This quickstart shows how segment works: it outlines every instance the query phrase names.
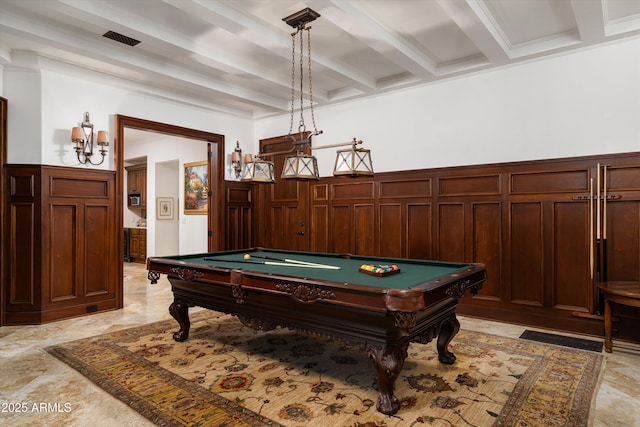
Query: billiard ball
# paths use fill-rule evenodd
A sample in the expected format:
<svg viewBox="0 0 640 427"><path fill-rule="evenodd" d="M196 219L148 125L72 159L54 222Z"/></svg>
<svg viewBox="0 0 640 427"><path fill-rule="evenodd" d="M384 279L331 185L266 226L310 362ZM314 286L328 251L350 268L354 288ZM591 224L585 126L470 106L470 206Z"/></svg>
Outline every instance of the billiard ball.
<svg viewBox="0 0 640 427"><path fill-rule="evenodd" d="M251 258L250 254L244 254L244 260L249 260Z"/></svg>

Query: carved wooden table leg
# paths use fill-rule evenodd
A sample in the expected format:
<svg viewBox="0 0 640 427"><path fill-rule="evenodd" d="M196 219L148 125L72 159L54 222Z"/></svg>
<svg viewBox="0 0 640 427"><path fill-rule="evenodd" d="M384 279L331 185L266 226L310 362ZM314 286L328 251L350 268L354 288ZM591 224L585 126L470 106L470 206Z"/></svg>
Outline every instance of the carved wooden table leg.
<svg viewBox="0 0 640 427"><path fill-rule="evenodd" d="M438 360L443 363L448 364L452 364L456 361L456 356L448 350L448 346L452 339L458 332L460 328L460 324L455 315L452 315L441 324L440 331L437 341Z"/></svg>
<svg viewBox="0 0 640 427"><path fill-rule="evenodd" d="M188 312L189 305L179 301L175 300L169 307L169 312L174 319L176 319L180 326L180 330L172 335L175 341L183 342L188 338L190 326L190 322Z"/></svg>
<svg viewBox="0 0 640 427"><path fill-rule="evenodd" d="M373 360L377 372L379 396L376 407L379 412L387 415L391 415L397 412L400 407L400 403L394 394L394 384L402 369L407 355L408 342L399 346L393 347L378 348L368 347L367 349L368 357Z"/></svg>
<svg viewBox="0 0 640 427"><path fill-rule="evenodd" d="M153 271L149 271L148 274L148 280L150 280L151 284L157 284L158 281L160 277L160 273Z"/></svg>

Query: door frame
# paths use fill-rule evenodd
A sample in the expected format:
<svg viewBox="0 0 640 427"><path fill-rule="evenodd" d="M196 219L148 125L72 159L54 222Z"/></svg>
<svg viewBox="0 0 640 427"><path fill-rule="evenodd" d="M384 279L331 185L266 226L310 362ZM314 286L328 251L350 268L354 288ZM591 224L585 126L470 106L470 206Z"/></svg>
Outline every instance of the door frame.
<svg viewBox="0 0 640 427"><path fill-rule="evenodd" d="M224 196L224 178L225 142L224 135L153 121L122 115L114 115L114 166L116 170L116 209L119 222L117 239L120 259L124 257L123 236L124 225L122 223L124 204L124 132L126 128L153 132L190 139L200 140L208 143L208 172L211 194L208 205L208 251L224 250L225 239ZM119 277L123 277L123 264L119 262Z"/></svg>
<svg viewBox="0 0 640 427"><path fill-rule="evenodd" d="M0 235L2 241L0 245L2 248L0 251L0 326L4 325L4 295L9 282L6 269L6 262L8 258L9 237L7 235L5 212L5 167L7 159L7 122L8 100L0 96Z"/></svg>

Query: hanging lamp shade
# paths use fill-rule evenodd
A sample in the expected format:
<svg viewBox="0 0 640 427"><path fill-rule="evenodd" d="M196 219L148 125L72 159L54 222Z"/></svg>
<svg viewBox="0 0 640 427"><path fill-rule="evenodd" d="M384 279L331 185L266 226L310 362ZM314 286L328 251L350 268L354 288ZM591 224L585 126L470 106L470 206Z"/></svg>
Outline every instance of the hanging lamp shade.
<svg viewBox="0 0 640 427"><path fill-rule="evenodd" d="M355 144L351 149L338 150L333 175L336 176L370 176L374 175L372 162L370 152L370 150L361 148L355 148Z"/></svg>
<svg viewBox="0 0 640 427"><path fill-rule="evenodd" d="M250 162L245 162L244 168L242 174L241 181L247 182L270 183L275 183L275 168L273 162L271 162L259 159L256 159Z"/></svg>
<svg viewBox="0 0 640 427"><path fill-rule="evenodd" d="M319 175L317 161L314 156L301 153L298 153L294 156L286 157L283 167L281 178L284 179L313 180L319 180Z"/></svg>

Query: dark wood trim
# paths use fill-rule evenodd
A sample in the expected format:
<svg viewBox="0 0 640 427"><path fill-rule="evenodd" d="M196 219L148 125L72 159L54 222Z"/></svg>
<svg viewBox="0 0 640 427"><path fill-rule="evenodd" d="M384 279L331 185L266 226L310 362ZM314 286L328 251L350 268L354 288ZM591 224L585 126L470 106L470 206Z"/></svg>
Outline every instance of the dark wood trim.
<svg viewBox="0 0 640 427"><path fill-rule="evenodd" d="M212 191L212 203L209 203L209 210L208 214L209 222L208 228L213 231L209 239L208 250L222 250L225 246L225 212L224 205L225 199L224 195L225 187L224 182L225 140L224 135L158 122L122 115L115 115L114 120L115 137L114 162L117 173L116 177L118 213L120 219L123 214L124 156L124 129L128 128L154 132L174 136L205 141L215 145L215 149L211 149L211 155L209 163L209 170L210 184ZM121 251L123 251L123 225L121 225L119 240Z"/></svg>
<svg viewBox="0 0 640 427"><path fill-rule="evenodd" d="M0 251L0 326L5 325L4 304L5 287L8 280L6 266L6 260L9 255L8 252L9 242L6 231L5 208L5 196L6 192L5 181L5 168L7 156L7 119L8 103L7 99L0 97L0 245L3 247Z"/></svg>

